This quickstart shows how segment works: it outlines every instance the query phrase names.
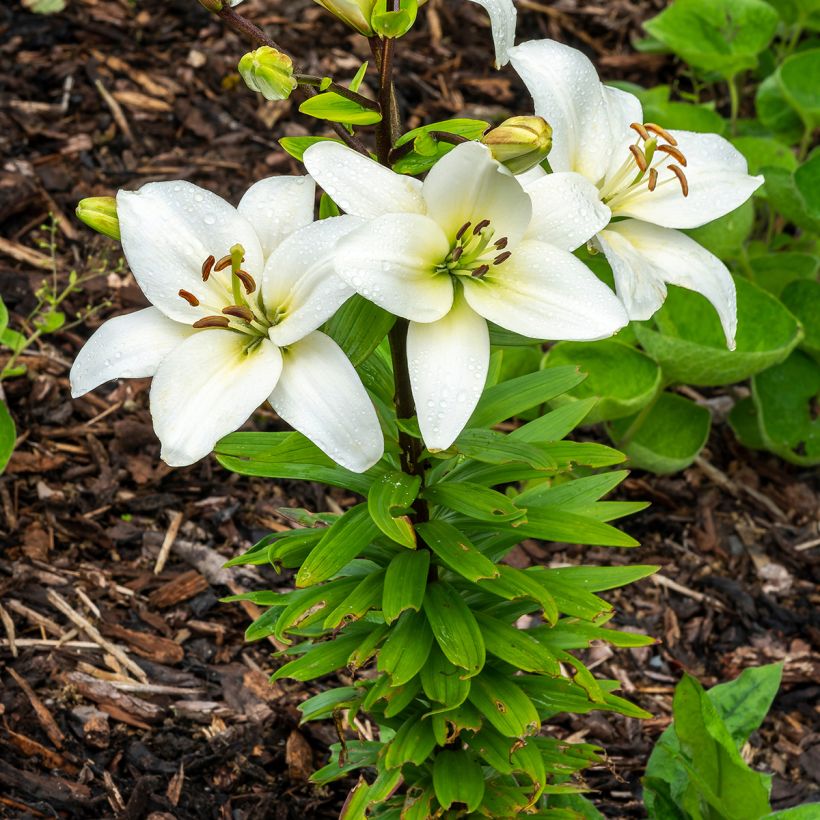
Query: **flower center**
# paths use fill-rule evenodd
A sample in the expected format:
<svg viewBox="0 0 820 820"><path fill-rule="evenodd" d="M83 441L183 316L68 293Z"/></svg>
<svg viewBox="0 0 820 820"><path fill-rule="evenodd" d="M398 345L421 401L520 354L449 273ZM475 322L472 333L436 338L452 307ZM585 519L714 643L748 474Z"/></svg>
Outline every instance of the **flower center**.
<svg viewBox="0 0 820 820"><path fill-rule="evenodd" d="M689 189L688 181L683 170L687 165L687 159L678 147L677 140L665 129L654 123L633 123L629 126L635 131L638 137L636 143L629 146L629 155L617 171L600 188L601 200L613 210L624 203L628 198L642 192L646 189L651 192L670 183L679 185L684 197L688 197Z"/></svg>
<svg viewBox="0 0 820 820"><path fill-rule="evenodd" d="M261 294L251 297L256 291L256 283L252 276L241 268L244 257L244 248L237 244L230 248L229 253L218 260L211 254L204 261L201 269L203 282L208 282L212 276L230 268L230 282L221 281L225 287L224 306L210 304L201 300L195 294L183 289L179 290L178 295L193 307L201 307L213 312L194 322L192 326L197 329L229 329L249 336L252 345L268 335L268 330L275 320L270 320L262 303ZM213 290L209 290L209 296L213 297Z"/></svg>
<svg viewBox="0 0 820 820"><path fill-rule="evenodd" d="M489 219L483 219L473 226L471 222L466 222L457 232L455 241L450 251L443 261L436 268L436 272L480 278L487 274L491 266L501 265L511 256L511 252L504 250L509 242L506 236L494 241L495 232Z"/></svg>

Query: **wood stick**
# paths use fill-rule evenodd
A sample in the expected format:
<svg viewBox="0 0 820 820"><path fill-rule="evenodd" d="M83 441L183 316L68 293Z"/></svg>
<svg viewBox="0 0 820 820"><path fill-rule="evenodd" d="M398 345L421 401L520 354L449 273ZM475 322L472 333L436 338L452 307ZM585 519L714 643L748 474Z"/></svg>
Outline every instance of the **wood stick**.
<svg viewBox="0 0 820 820"><path fill-rule="evenodd" d="M62 638L64 632L57 623L33 609L28 607L16 599L7 599L6 604L9 609L24 617L38 626L42 627L45 631Z"/></svg>
<svg viewBox="0 0 820 820"><path fill-rule="evenodd" d="M156 561L154 569L154 574L159 575L163 570L170 554L171 549L178 533L184 517L183 512L179 511L173 513Z"/></svg>
<svg viewBox="0 0 820 820"><path fill-rule="evenodd" d="M11 653L14 658L18 657L18 650L16 642L16 637L14 623L11 617L5 608L0 603L0 619L6 632Z"/></svg>
<svg viewBox="0 0 820 820"><path fill-rule="evenodd" d="M50 712L35 693L27 681L20 676L12 667L8 668L9 673L30 701L38 720L54 746L60 749L65 737Z"/></svg>

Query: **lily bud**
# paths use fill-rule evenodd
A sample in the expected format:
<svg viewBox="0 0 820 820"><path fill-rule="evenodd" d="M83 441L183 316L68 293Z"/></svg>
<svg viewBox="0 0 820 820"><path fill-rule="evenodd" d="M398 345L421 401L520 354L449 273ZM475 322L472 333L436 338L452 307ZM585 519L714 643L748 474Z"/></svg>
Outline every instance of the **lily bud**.
<svg viewBox="0 0 820 820"><path fill-rule="evenodd" d="M543 118L535 116L517 116L509 119L487 133L481 141L490 148L494 158L503 164L514 174L522 173L534 167L547 157L552 145L552 128Z"/></svg>
<svg viewBox="0 0 820 820"><path fill-rule="evenodd" d="M217 13L223 9L223 3L219 0L199 0L200 4L207 10L212 13ZM233 5L231 2L229 5Z"/></svg>
<svg viewBox="0 0 820 820"><path fill-rule="evenodd" d="M261 93L267 100L283 100L288 98L297 85L297 81L293 78L293 64L291 59L286 55L269 46L262 46L254 51L244 55L239 62L238 69L247 86L252 90Z"/></svg>
<svg viewBox="0 0 820 820"><path fill-rule="evenodd" d="M320 5L360 33L368 37L374 34L371 24L371 17L377 0L314 0Z"/></svg>
<svg viewBox="0 0 820 820"><path fill-rule="evenodd" d="M75 213L80 220L97 232L117 240L121 239L119 223L116 206L116 201L114 197L91 197L82 199L77 205Z"/></svg>

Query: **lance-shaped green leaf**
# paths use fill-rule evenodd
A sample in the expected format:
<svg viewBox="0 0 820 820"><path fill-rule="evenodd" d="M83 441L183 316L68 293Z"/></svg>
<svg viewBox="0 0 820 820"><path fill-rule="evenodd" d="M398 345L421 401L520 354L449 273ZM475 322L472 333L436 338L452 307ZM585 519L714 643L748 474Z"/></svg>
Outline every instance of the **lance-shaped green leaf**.
<svg viewBox="0 0 820 820"><path fill-rule="evenodd" d="M396 686L407 682L416 675L426 662L433 642L433 634L424 613L407 611L400 618L397 624L392 627L390 634L378 654L378 670L390 675L392 684Z"/></svg>
<svg viewBox="0 0 820 820"><path fill-rule="evenodd" d="M540 405L573 388L585 378L578 368L568 366L543 370L507 381L489 388L485 390L467 426L480 428L490 426L506 420L534 407Z"/></svg>
<svg viewBox="0 0 820 820"><path fill-rule="evenodd" d="M545 449L534 444L517 440L496 431L485 429L466 429L459 435L454 445L458 452L480 462L495 464L505 464L511 461L520 461L540 470L552 470L558 465Z"/></svg>
<svg viewBox="0 0 820 820"><path fill-rule="evenodd" d="M295 568L301 566L304 561L321 539L326 530L322 528L312 528L295 531L289 538L278 539L270 544L268 551L268 561L275 567Z"/></svg>
<svg viewBox="0 0 820 820"><path fill-rule="evenodd" d="M630 473L625 470L621 470L583 477L556 484L546 481L532 484L515 498L516 504L523 507L534 506L560 506L563 510L586 506L602 498L624 480Z"/></svg>
<svg viewBox="0 0 820 820"><path fill-rule="evenodd" d="M535 707L530 699L514 681L515 679L489 668L485 668L482 673L473 679L468 699L501 734L510 737L522 738L538 731L541 722Z"/></svg>
<svg viewBox="0 0 820 820"><path fill-rule="evenodd" d="M300 113L320 119L352 125L370 125L380 122L382 117L379 111L331 91L327 91L313 96L304 101L299 107Z"/></svg>
<svg viewBox="0 0 820 820"><path fill-rule="evenodd" d="M518 428L511 433L511 437L517 440L535 442L551 442L561 440L571 432L584 421L597 403L597 398L578 399L578 400L554 409Z"/></svg>
<svg viewBox="0 0 820 820"><path fill-rule="evenodd" d="M418 715L413 715L399 729L387 748L384 759L384 764L387 769L399 767L406 763L411 763L420 766L425 762L432 752L436 744L431 721L423 719Z"/></svg>
<svg viewBox="0 0 820 820"><path fill-rule="evenodd" d="M317 545L308 556L296 576L296 586L305 587L330 578L352 560L379 535L379 530L371 518L366 504L359 504L349 510L327 530Z"/></svg>
<svg viewBox="0 0 820 820"><path fill-rule="evenodd" d="M548 568L546 571L550 578L570 583L581 589L592 593L609 590L628 585L652 575L661 568L657 565L633 565L629 566L600 567L596 566L579 566L555 568Z"/></svg>
<svg viewBox="0 0 820 820"><path fill-rule="evenodd" d="M354 590L359 582L357 578L340 578L330 583L319 585L309 589L297 590L288 596L288 604L278 620L276 634L277 639L284 642L289 642L286 636L287 631L303 629L322 620Z"/></svg>
<svg viewBox="0 0 820 820"><path fill-rule="evenodd" d="M522 670L556 676L560 674L560 666L554 655L544 645L526 632L481 612L476 612L475 616L481 630L487 652Z"/></svg>
<svg viewBox="0 0 820 820"><path fill-rule="evenodd" d="M435 504L441 505L476 519L494 522L513 522L524 518L526 511L518 507L505 495L489 488L468 482L443 482L426 488L423 492L423 497Z"/></svg>
<svg viewBox="0 0 820 820"><path fill-rule="evenodd" d="M452 119L433 123L410 131L397 138L396 147L400 148L410 142L414 143L414 150L403 154L392 166L397 173L414 175L423 173L430 169L438 160L455 147L452 143L437 139L431 136L431 132L442 132L462 137L468 140L477 140L490 125L483 120L459 119ZM419 143L419 138L424 136L429 138L421 144L429 147L432 142L433 152L419 153L415 148Z"/></svg>
<svg viewBox="0 0 820 820"><path fill-rule="evenodd" d="M283 610L282 607L272 606L264 612L247 627L244 637L245 641L250 642L265 638L275 633L278 621Z"/></svg>
<svg viewBox="0 0 820 820"><path fill-rule="evenodd" d="M400 816L402 820L427 820L431 816L431 804L435 797L431 782L423 781L425 782L414 784L408 788Z"/></svg>
<svg viewBox="0 0 820 820"><path fill-rule="evenodd" d="M466 701L457 707L449 710L437 710L430 713L436 739L438 745L445 746L452 742L464 732L474 732L481 728L484 720L478 710L470 702Z"/></svg>
<svg viewBox="0 0 820 820"><path fill-rule="evenodd" d="M506 600L517 600L528 599L537 602L542 609L545 620L549 623L555 623L558 618L558 608L555 600L550 591L542 584L524 571L505 565L498 565L499 577L479 584L482 589Z"/></svg>
<svg viewBox="0 0 820 820"><path fill-rule="evenodd" d="M461 705L467 697L470 687L470 681L462 678L463 670L449 661L438 647L434 646L431 650L428 659L421 671L421 684L427 697L449 709L453 709Z"/></svg>
<svg viewBox="0 0 820 820"><path fill-rule="evenodd" d="M370 801L370 787L364 777L360 776L358 783L349 793L343 805L339 816L339 820L365 820L366 816L366 811Z"/></svg>
<svg viewBox="0 0 820 820"><path fill-rule="evenodd" d="M485 784L482 768L474 756L467 751L446 749L439 752L435 759L433 770L433 782L436 796L443 809L449 809L454 803L465 804L468 812L474 812L480 806L484 796Z"/></svg>
<svg viewBox="0 0 820 820"><path fill-rule="evenodd" d="M467 671L464 677L470 677L479 673L484 665L485 659L485 648L480 629L473 614L459 593L445 582L436 582L428 587L424 602L424 611L435 639L445 656L454 664Z"/></svg>
<svg viewBox="0 0 820 820"><path fill-rule="evenodd" d="M333 338L346 354L354 366L358 366L371 355L390 330L396 320L394 316L358 294L353 294L326 324L323 330Z"/></svg>
<svg viewBox="0 0 820 820"><path fill-rule="evenodd" d="M335 138L311 136L303 137L284 137L278 140L281 147L290 155L301 162L303 160L304 152L310 147L315 144L328 141L335 142L341 142L341 140Z"/></svg>
<svg viewBox="0 0 820 820"><path fill-rule="evenodd" d="M367 507L371 518L381 531L394 541L412 549L416 548L416 536L408 513L419 492L421 480L419 476L410 476L402 472L394 471L385 474L373 483L369 492Z"/></svg>
<svg viewBox="0 0 820 820"><path fill-rule="evenodd" d="M371 608L376 608L381 604L385 574L385 570L380 570L368 574L330 613L325 620L323 625L324 629L335 629L347 621L359 619L365 615Z"/></svg>
<svg viewBox="0 0 820 820"><path fill-rule="evenodd" d="M332 640L312 645L303 655L285 664L272 675L271 682L284 678L289 678L301 681L308 681L331 673L346 666L348 657L362 641L364 636L361 632L356 632L346 635L341 635Z"/></svg>
<svg viewBox="0 0 820 820"><path fill-rule="evenodd" d="M348 686L330 689L322 692L304 701L297 707L301 714L300 724L316 720L325 719L331 716L337 710L350 708L358 704L364 696L363 689L355 687Z"/></svg>
<svg viewBox="0 0 820 820"><path fill-rule="evenodd" d="M382 696L386 703L384 707L384 717L390 718L400 714L415 700L421 689L421 683L418 675L407 683L397 686L391 686L386 689Z"/></svg>
<svg viewBox="0 0 820 820"><path fill-rule="evenodd" d="M499 574L496 565L475 548L469 540L452 525L442 520L435 520L417 525L418 532L439 560L451 570L472 581L494 578Z"/></svg>
<svg viewBox="0 0 820 820"><path fill-rule="evenodd" d="M524 573L533 580L541 585L552 595L560 611L569 615L591 621L595 621L603 615L608 615L614 611L611 604L573 581L554 574L552 569L541 567L532 567Z"/></svg>
<svg viewBox="0 0 820 820"><path fill-rule="evenodd" d="M12 454L16 438L16 426L5 402L0 399L0 475L4 470Z"/></svg>
<svg viewBox="0 0 820 820"><path fill-rule="evenodd" d="M516 530L521 538L529 537L552 541L605 546L634 547L640 545L636 540L619 530L607 524L578 514L566 512L559 507L528 508L527 520L519 525Z"/></svg>
<svg viewBox="0 0 820 820"><path fill-rule="evenodd" d="M422 607L430 562L430 553L426 550L417 550L413 551L401 551L392 558L387 568L383 589L382 610L385 621L390 625L406 610L420 611Z"/></svg>

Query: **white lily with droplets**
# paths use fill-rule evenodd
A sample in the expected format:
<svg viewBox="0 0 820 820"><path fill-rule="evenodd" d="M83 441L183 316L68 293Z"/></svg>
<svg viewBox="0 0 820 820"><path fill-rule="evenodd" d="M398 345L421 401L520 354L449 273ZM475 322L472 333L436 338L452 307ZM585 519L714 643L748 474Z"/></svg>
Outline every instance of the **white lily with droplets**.
<svg viewBox="0 0 820 820"><path fill-rule="evenodd" d="M613 292L570 253L604 225L609 215L596 199L587 180L575 173L547 175L525 192L518 180L478 142L459 144L433 167L424 181L399 174L339 144L326 142L309 147L303 158L312 176L343 210L369 221L339 240L336 257L337 274L362 295L383 308L410 321L407 340L409 373L421 431L428 449L441 450L450 446L468 421L484 388L490 355L488 320L525 336L544 339L589 340L609 337L628 322L625 311Z"/></svg>
<svg viewBox="0 0 820 820"><path fill-rule="evenodd" d="M594 184L599 200L611 216L605 229L596 233L592 247L604 252L612 268L617 291L632 320L648 320L666 299L666 282L702 293L713 305L720 318L728 346L733 349L737 318L734 282L727 268L720 260L678 229L697 228L738 208L763 182L763 176L749 176L746 160L730 143L718 135L666 130L656 123L644 123L641 104L634 95L602 85L593 64L579 51L551 40L528 41L510 50L511 62L534 98L535 113L547 120L553 129L553 145L548 159L553 172L576 171ZM526 179L538 179L538 171Z"/></svg>
<svg viewBox="0 0 820 820"><path fill-rule="evenodd" d="M116 199L123 251L136 281L153 306L106 321L81 350L70 372L72 393L76 398L112 378L153 376L149 401L155 429L162 446L162 459L174 467L190 464L210 453L218 439L240 427L265 400L288 422L339 463L355 471L365 471L382 456L383 438L374 408L351 363L332 339L317 330L353 292L333 271L333 255L337 241L360 223L349 215L313 222L315 183L308 177L275 177L253 184L236 208L213 193L186 182L151 182L135 192L120 191Z"/></svg>

